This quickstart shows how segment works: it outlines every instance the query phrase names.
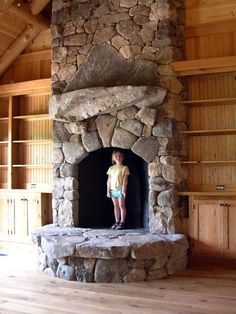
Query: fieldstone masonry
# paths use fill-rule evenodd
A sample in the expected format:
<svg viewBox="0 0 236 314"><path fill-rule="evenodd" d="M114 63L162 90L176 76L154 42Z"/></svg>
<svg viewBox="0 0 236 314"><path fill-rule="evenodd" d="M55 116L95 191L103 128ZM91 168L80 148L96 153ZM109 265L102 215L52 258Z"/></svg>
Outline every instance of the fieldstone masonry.
<svg viewBox="0 0 236 314"><path fill-rule="evenodd" d="M64 227L78 226L78 185L78 164L92 152L103 147L116 147L130 149L148 163L149 187L149 233L154 234L175 234L181 232L182 209L178 191L183 189L186 184L186 172L181 165L180 159L187 156L186 140L179 132L186 129L187 114L184 106L181 102L181 95L184 89L184 82L178 79L171 66L171 62L183 59L184 0L52 0L52 81L53 95L50 101L50 114L53 119L53 222L55 226ZM49 266L51 259L47 252L47 264L44 258L47 245L42 237L42 257L44 268L60 277L77 278L98 278L94 281L101 282L99 270L113 267L99 255L82 260L74 258L74 251L62 256L53 256L53 263L59 265L57 270ZM168 253L160 260L156 259L148 266L137 267L132 265L146 265L147 256L138 257L139 261L131 260L125 252L125 256L119 256L117 262L121 271L122 281L131 281L135 278L150 278L165 277L171 264L177 262L175 257ZM94 275L88 266L96 264ZM186 256L187 245L182 252Z"/></svg>

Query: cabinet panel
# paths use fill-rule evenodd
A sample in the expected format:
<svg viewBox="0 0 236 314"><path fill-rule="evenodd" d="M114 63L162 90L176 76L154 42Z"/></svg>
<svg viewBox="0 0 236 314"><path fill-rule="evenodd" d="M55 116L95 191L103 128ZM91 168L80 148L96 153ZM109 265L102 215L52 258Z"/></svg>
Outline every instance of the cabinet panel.
<svg viewBox="0 0 236 314"><path fill-rule="evenodd" d="M9 220L8 222L9 217L8 212L8 200L7 196L0 195L0 234L4 234L7 235L9 230L8 228Z"/></svg>
<svg viewBox="0 0 236 314"><path fill-rule="evenodd" d="M194 231L194 252L205 253L223 253L222 224L222 210L220 207L218 202L204 201L194 201L194 211L196 211L194 216L197 221L194 225L195 230Z"/></svg>
<svg viewBox="0 0 236 314"><path fill-rule="evenodd" d="M229 203L228 206L227 205L225 209L227 212L227 229L226 227L227 233L226 249L225 251L230 254L236 254L236 201L234 202L230 201L232 202L227 202Z"/></svg>
<svg viewBox="0 0 236 314"><path fill-rule="evenodd" d="M20 239L26 237L28 234L28 200L22 195L23 196L18 196L14 198L15 218L15 228L14 233L16 237Z"/></svg>

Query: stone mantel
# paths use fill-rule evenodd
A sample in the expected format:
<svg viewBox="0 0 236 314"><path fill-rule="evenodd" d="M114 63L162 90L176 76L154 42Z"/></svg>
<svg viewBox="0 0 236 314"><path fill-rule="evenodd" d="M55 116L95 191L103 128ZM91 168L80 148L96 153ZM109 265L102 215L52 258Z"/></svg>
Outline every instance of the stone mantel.
<svg viewBox="0 0 236 314"><path fill-rule="evenodd" d="M129 107L134 106L141 109L142 108L162 104L166 95L167 91L163 88L156 86L116 86L112 87L99 87L80 89L59 95L55 95L51 97L49 105L49 113L51 118L55 120L65 121L81 121L98 115L110 113L119 110Z"/></svg>

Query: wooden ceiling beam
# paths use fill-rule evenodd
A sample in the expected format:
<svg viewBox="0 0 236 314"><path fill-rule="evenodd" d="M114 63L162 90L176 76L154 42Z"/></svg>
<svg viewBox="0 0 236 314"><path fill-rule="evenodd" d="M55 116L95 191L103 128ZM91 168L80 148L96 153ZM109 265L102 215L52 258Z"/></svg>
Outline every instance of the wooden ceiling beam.
<svg viewBox="0 0 236 314"><path fill-rule="evenodd" d="M43 9L50 1L51 0L32 0L31 4L30 2L30 7L33 15L36 15L40 13Z"/></svg>
<svg viewBox="0 0 236 314"><path fill-rule="evenodd" d="M1 0L0 5L0 17L2 17L12 4L15 0Z"/></svg>
<svg viewBox="0 0 236 314"><path fill-rule="evenodd" d="M50 27L50 23L46 18L41 15L38 15L36 16L32 14L30 9L29 6L22 1L20 0L16 0L9 8L9 12L13 13L16 16L25 21L26 24L31 24L36 26L42 30L45 30L49 28Z"/></svg>
<svg viewBox="0 0 236 314"><path fill-rule="evenodd" d="M0 78L8 68L23 51L31 44L33 40L37 37L41 30L39 27L34 26L30 26L25 29L16 39L8 48L0 58Z"/></svg>

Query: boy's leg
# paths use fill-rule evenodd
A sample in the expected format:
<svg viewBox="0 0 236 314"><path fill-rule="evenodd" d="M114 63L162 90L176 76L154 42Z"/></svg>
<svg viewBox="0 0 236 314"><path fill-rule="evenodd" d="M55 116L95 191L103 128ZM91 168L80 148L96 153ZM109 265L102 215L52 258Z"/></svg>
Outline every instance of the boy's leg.
<svg viewBox="0 0 236 314"><path fill-rule="evenodd" d="M125 197L120 198L118 199L119 207L121 215L121 222L124 223L125 223L126 215L126 210L125 201Z"/></svg>
<svg viewBox="0 0 236 314"><path fill-rule="evenodd" d="M115 221L118 222L120 221L120 209L119 205L118 198L112 197L112 199L114 207L114 211Z"/></svg>

